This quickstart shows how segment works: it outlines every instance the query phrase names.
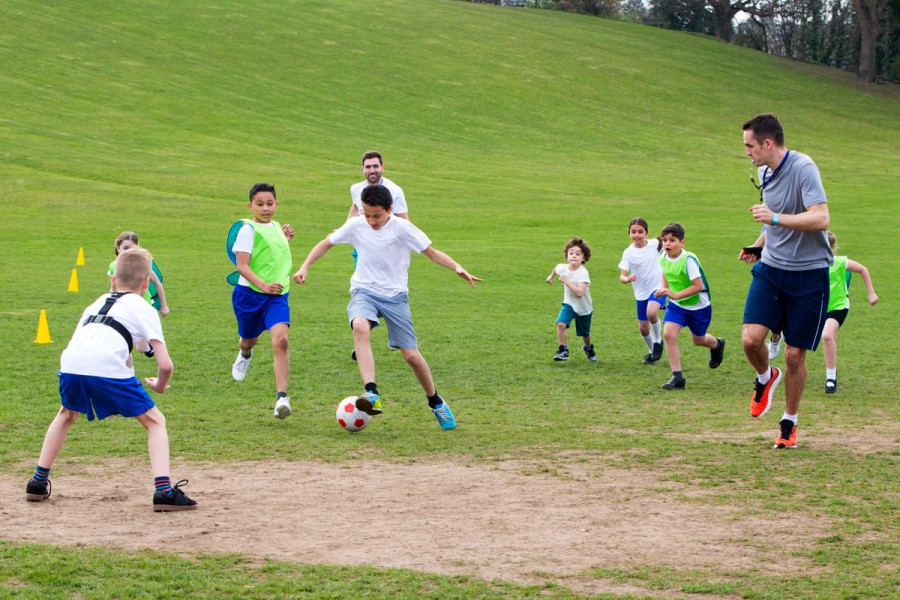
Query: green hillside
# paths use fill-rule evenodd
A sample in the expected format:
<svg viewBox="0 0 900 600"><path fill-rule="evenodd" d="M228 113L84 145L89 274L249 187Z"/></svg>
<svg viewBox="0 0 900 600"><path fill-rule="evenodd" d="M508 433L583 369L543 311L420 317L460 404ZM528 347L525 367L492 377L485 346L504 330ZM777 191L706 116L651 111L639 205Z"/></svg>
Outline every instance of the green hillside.
<svg viewBox="0 0 900 600"><path fill-rule="evenodd" d="M900 228L900 88L862 85L852 74L789 61L697 36L593 17L438 0L219 0L215 3L119 0L41 3L5 0L0 9L0 205L0 319L6 347L0 357L0 466L25 481L58 402L55 374L63 348L84 306L109 287L106 271L118 232L136 230L161 267L173 312L163 324L176 367L172 391L158 400L170 421L172 453L188 464L248 460L343 460L362 455L390 462L431 458L486 462L524 456L553 462L566 452L584 453L602 464L650 469L667 479L715 490L714 502L771 515L768 503L802 470L811 510L834 521L834 545L797 550L822 573L816 583L789 576L794 598L881 595L897 587L888 565L896 563L898 406L897 341L898 258L891 239ZM228 375L237 347L223 240L231 222L248 215L246 194L253 182L268 181L278 186L278 221L293 224L295 269L312 246L344 221L362 152L373 147L385 154L385 175L404 187L412 219L445 251L486 281L473 291L448 271L417 257L410 272L411 304L422 350L461 424L451 436L439 436L412 374L378 330L373 336L380 386L389 404L384 418L359 436L347 436L333 422L333 407L341 397L361 391L344 310L352 264L348 248L338 247L312 268L309 284L291 287L291 396L299 415L287 423L272 420L271 350L263 334L252 372L240 387ZM840 251L868 266L882 302L870 310L858 278L853 285L853 310L840 342L841 402L825 402L822 353L811 354L802 426L838 438L862 428L879 439L864 456L823 442L791 461L770 462L775 418L752 422L745 413L753 373L740 351L740 323L749 274L736 255L759 234L747 208L758 200L740 135L743 120L768 110L782 117L789 147L811 155L821 169ZM729 340L726 361L716 372L705 367L708 354L680 340L689 387L681 402L658 388L669 377L666 363L643 369L631 291L616 279L629 219L644 216L655 233L671 220L685 224L688 248L701 257L715 297L712 332ZM543 282L573 234L590 241L595 343L601 363L553 363L561 288ZM66 449L66 461L145 456L146 438L136 425L116 420L95 427L80 422ZM714 572L709 578L734 578L734 585L706 590L727 597L781 597L777 576ZM636 570L595 576L691 591L683 572L650 573ZM0 563L24 564L41 550L0 545ZM40 309L47 309L54 344L33 344ZM88 264L78 268L79 294L66 291L79 247ZM137 357L138 375L153 375L152 361ZM714 447L706 435L739 435ZM469 597L495 596L474 586ZM861 499L851 507L834 496Z"/></svg>

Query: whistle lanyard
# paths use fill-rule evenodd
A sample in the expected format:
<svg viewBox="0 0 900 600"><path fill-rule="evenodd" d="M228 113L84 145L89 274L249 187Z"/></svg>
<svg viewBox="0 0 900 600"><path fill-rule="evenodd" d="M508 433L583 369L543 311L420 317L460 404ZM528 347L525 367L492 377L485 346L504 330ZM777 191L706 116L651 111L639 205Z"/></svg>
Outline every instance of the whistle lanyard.
<svg viewBox="0 0 900 600"><path fill-rule="evenodd" d="M771 183L783 167L791 152L788 150L782 160L777 167L768 178L766 176L769 171L768 165L765 169L761 178L762 182L761 185L756 186L759 191L760 203L764 203L764 198L763 193L767 185Z"/></svg>

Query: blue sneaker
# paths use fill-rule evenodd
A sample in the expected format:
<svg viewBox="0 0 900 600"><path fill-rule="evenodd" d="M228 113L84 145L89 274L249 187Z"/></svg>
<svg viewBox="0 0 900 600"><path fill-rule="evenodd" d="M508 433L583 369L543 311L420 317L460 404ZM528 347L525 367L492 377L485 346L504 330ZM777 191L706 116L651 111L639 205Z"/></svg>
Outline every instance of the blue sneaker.
<svg viewBox="0 0 900 600"><path fill-rule="evenodd" d="M367 392L357 398L356 405L359 410L372 416L380 415L382 412L382 402L380 396L371 392Z"/></svg>
<svg viewBox="0 0 900 600"><path fill-rule="evenodd" d="M442 429L447 430L454 429L456 424L455 418L447 402L442 399L442 403L431 409Z"/></svg>

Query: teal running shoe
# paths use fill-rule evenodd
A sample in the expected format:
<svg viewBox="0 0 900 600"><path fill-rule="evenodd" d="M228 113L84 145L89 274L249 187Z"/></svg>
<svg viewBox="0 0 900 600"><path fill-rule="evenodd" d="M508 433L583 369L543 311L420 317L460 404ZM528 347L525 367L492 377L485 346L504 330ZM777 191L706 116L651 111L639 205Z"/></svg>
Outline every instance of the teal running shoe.
<svg viewBox="0 0 900 600"><path fill-rule="evenodd" d="M456 423L455 418L447 402L442 399L442 403L431 409L443 430L450 430L455 428Z"/></svg>

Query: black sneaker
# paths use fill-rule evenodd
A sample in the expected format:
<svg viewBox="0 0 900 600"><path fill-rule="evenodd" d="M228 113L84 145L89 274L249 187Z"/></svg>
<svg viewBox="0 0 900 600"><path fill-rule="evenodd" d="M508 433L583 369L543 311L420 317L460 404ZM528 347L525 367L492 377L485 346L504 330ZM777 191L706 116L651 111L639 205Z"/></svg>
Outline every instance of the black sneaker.
<svg viewBox="0 0 900 600"><path fill-rule="evenodd" d="M552 360L557 361L565 361L569 360L569 352L566 347L561 345L557 353Z"/></svg>
<svg viewBox="0 0 900 600"><path fill-rule="evenodd" d="M594 350L594 345L592 344L588 346L583 346L583 350L587 358L592 362L597 362L598 358Z"/></svg>
<svg viewBox="0 0 900 600"><path fill-rule="evenodd" d="M658 343L654 343L653 346L652 351L646 355L643 361L643 364L651 364L660 360L662 357L664 346L663 341Z"/></svg>
<svg viewBox="0 0 900 600"><path fill-rule="evenodd" d="M716 348L710 350L710 356L709 367L713 369L717 368L721 363L723 359L725 344L725 340L722 338L716 338L718 342Z"/></svg>
<svg viewBox="0 0 900 600"><path fill-rule="evenodd" d="M650 364L654 362L652 357L652 353L647 353L643 359L641 364Z"/></svg>
<svg viewBox="0 0 900 600"><path fill-rule="evenodd" d="M179 487L187 484L189 480L181 480L172 488L172 492L168 494L160 492L155 492L153 498L153 510L156 512L167 512L197 509L197 502L189 498Z"/></svg>
<svg viewBox="0 0 900 600"><path fill-rule="evenodd" d="M685 389L686 379L682 377L677 377L673 375L669 381L661 385L661 388L666 390Z"/></svg>
<svg viewBox="0 0 900 600"><path fill-rule="evenodd" d="M52 487L49 479L42 482L32 478L27 482L26 489L26 500L35 502L47 500L50 496Z"/></svg>
<svg viewBox="0 0 900 600"><path fill-rule="evenodd" d="M827 379L825 385L825 394L834 394L837 389L837 384L836 379Z"/></svg>

